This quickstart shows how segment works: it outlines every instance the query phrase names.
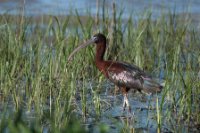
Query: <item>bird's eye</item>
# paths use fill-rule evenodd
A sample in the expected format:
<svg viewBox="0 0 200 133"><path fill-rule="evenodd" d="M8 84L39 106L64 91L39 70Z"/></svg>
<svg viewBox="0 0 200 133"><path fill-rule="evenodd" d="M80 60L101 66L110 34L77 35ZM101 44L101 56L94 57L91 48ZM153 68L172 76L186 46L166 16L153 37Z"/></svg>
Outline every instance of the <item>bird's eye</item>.
<svg viewBox="0 0 200 133"><path fill-rule="evenodd" d="M94 36L93 37L92 39L95 43L98 42L98 37Z"/></svg>

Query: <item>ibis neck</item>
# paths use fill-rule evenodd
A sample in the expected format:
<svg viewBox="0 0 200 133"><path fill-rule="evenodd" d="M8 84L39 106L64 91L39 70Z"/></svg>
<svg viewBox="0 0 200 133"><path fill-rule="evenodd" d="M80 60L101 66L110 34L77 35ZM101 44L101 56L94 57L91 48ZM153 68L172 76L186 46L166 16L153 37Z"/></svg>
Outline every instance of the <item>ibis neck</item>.
<svg viewBox="0 0 200 133"><path fill-rule="evenodd" d="M106 42L102 42L98 44L96 44L96 53L95 62L98 67L98 64L104 62L104 56L106 48Z"/></svg>

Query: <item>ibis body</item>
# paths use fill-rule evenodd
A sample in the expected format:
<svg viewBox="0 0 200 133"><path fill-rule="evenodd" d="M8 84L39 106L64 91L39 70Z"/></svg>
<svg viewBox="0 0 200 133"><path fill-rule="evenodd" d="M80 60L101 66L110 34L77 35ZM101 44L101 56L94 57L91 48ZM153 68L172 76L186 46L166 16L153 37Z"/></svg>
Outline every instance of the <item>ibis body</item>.
<svg viewBox="0 0 200 133"><path fill-rule="evenodd" d="M156 92L160 92L162 88L162 86L158 83L150 76L143 71L143 70L136 66L128 63L115 61L109 60L104 60L104 56L106 49L106 38L103 34L99 33L92 37L92 39L81 45L72 52L67 60L71 60L72 56L80 49L85 47L90 44L96 44L96 50L95 63L100 72L102 72L105 76L107 78L121 89L124 96L123 110L124 108L124 111L127 105L130 112L131 109L128 99L128 91L131 89L136 89L140 91L144 91L150 93Z"/></svg>

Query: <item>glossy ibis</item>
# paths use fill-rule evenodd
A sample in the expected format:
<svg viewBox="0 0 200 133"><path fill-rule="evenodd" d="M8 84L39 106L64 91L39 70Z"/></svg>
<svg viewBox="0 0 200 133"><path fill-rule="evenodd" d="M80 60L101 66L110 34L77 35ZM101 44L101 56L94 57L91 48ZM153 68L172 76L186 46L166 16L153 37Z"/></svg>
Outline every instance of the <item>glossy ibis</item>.
<svg viewBox="0 0 200 133"><path fill-rule="evenodd" d="M105 61L104 59L104 55L106 50L106 38L103 34L99 33L95 35L92 38L75 49L70 55L68 59L69 60L71 60L72 56L78 51L82 48L86 47L90 44L96 44L96 50L95 63L97 67L105 76L107 78L121 89L124 96L123 108L125 111L126 105L131 112L131 108L129 104L128 97L128 92L131 88L136 89L140 91L144 91L150 93L156 92L160 92L162 88L162 86L154 80L153 79L152 77L148 75L142 70L138 67L124 62L120 62L109 60Z"/></svg>

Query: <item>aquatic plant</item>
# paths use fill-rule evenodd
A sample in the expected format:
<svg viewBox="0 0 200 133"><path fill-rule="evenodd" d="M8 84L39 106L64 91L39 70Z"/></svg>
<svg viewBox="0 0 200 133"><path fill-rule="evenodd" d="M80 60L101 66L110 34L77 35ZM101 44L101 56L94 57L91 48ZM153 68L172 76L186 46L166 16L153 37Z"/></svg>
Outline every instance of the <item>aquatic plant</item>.
<svg viewBox="0 0 200 133"><path fill-rule="evenodd" d="M113 84L108 84L107 82L97 70L93 63L94 52L93 48L88 48L77 54L72 63L67 62L67 58L71 51L81 42L89 38L95 33L101 31L109 36L108 45L108 50L106 58L118 59L138 65L154 75L158 75L165 80L165 86L162 93L156 97L156 109L151 109L150 104L147 111L148 113L153 111L154 117L146 120L155 119L160 131L168 131L177 132L182 131L186 132L199 130L200 120L199 112L200 112L199 101L200 92L199 71L200 64L199 45L200 41L199 37L200 33L193 25L190 15L186 17L173 13L163 14L157 19L152 19L151 11L139 15L137 20L134 19L135 14L131 14L129 18L124 20L121 16L123 11L118 12L113 8L115 18L110 19L105 11L99 18L98 23L95 24L95 19L89 12L87 16L80 16L78 11L69 16L48 16L32 17L28 17L23 15L15 16L5 14L0 16L0 94L0 122L1 132L17 132L21 131L26 132L63 132L67 131L74 132L83 132L83 126L89 118L93 119L90 125L97 124L100 132L106 132L110 130L109 125L101 124L100 120L112 106L119 106L115 103L110 105L111 100L108 102L106 98L102 96L107 90L107 88L114 88ZM137 130L136 126L131 127L124 125L121 129L122 132ZM114 29L115 33L110 37L110 31ZM116 50L114 55L111 53L113 48ZM111 121L115 122L112 117L108 117ZM118 38L115 42L111 38ZM87 128L85 131L92 130Z"/></svg>

